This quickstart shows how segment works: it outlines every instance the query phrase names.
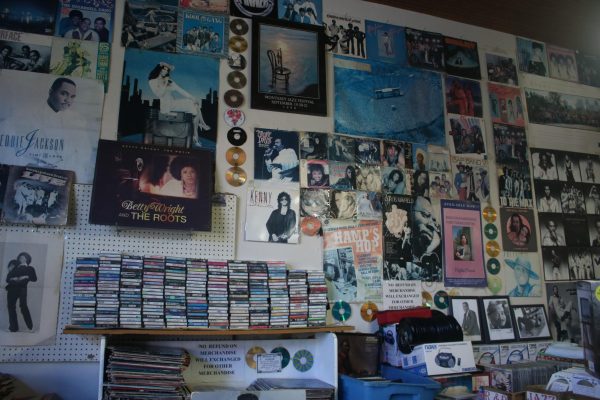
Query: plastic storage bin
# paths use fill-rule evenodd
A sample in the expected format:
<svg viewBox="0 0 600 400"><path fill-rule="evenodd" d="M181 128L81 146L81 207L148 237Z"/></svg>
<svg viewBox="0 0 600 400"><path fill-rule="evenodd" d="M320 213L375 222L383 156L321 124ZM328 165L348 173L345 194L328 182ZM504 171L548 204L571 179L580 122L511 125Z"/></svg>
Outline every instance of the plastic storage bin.
<svg viewBox="0 0 600 400"><path fill-rule="evenodd" d="M339 399L345 400L432 400L441 388L440 384L428 378L420 376L395 368L382 365L382 376L389 380L381 381L354 378L344 375L340 375L339 382ZM387 371L388 368L393 368L394 371Z"/></svg>

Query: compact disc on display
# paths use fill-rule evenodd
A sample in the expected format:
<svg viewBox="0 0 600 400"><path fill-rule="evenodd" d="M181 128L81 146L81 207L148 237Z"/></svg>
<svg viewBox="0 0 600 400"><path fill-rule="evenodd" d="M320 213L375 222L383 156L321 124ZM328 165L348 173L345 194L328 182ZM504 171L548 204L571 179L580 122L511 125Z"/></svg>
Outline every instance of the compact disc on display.
<svg viewBox="0 0 600 400"><path fill-rule="evenodd" d="M485 225L484 230L485 235L487 239L494 240L496 239L498 234L498 230L496 226L492 223L489 223Z"/></svg>
<svg viewBox="0 0 600 400"><path fill-rule="evenodd" d="M301 223L301 230L305 235L310 236L315 236L320 231L321 227L321 223L319 219L315 217L310 216L306 217L303 217Z"/></svg>
<svg viewBox="0 0 600 400"><path fill-rule="evenodd" d="M226 159L229 164L233 166L238 166L243 165L246 160L246 154L243 149L242 149L238 147L232 147L226 151Z"/></svg>
<svg viewBox="0 0 600 400"><path fill-rule="evenodd" d="M483 216L485 220L489 223L493 223L496 219L497 218L497 214L496 210L492 207L488 206L483 209Z"/></svg>
<svg viewBox="0 0 600 400"><path fill-rule="evenodd" d="M246 76L242 73L238 71L231 71L227 76L227 80L229 85L235 89L241 89L245 87L247 82L247 80Z"/></svg>
<svg viewBox="0 0 600 400"><path fill-rule="evenodd" d="M486 243L486 250L487 254L491 257L496 257L498 256L500 252L500 248L499 244L495 241L494 242L493 240Z"/></svg>
<svg viewBox="0 0 600 400"><path fill-rule="evenodd" d="M247 22L239 18L238 18L230 20L230 25L229 25L231 32L235 34L236 35L244 35L248 32L249 28Z"/></svg>
<svg viewBox="0 0 600 400"><path fill-rule="evenodd" d="M236 108L242 105L244 101L244 97L242 93L240 91L233 89L226 91L224 95L224 100L226 104L230 107Z"/></svg>
<svg viewBox="0 0 600 400"><path fill-rule="evenodd" d="M294 354L293 360L293 364L295 369L301 372L305 372L311 369L314 363L314 358L311 352L307 350L303 349L298 351Z"/></svg>
<svg viewBox="0 0 600 400"><path fill-rule="evenodd" d="M228 140L231 144L235 146L239 146L243 145L246 141L247 139L247 135L245 131L241 128L237 127L233 127L228 131L227 136Z"/></svg>
<svg viewBox="0 0 600 400"><path fill-rule="evenodd" d="M448 290L448 295L451 297L456 297L461 295L460 290L455 288Z"/></svg>
<svg viewBox="0 0 600 400"><path fill-rule="evenodd" d="M226 179L229 184L236 187L243 185L246 181L247 178L246 173L242 168L238 167L232 167L227 170L226 175Z"/></svg>
<svg viewBox="0 0 600 400"><path fill-rule="evenodd" d="M289 351L284 347L276 347L270 352L273 353L277 353L282 355L282 366L281 364L282 369L283 369L288 366L291 358Z"/></svg>
<svg viewBox="0 0 600 400"><path fill-rule="evenodd" d="M444 309L448 308L448 293L442 290L439 291L434 294L434 303L436 307L443 310Z"/></svg>
<svg viewBox="0 0 600 400"><path fill-rule="evenodd" d="M495 295L499 293L502 289L502 281L500 277L496 275L494 276L489 276L487 277L488 289Z"/></svg>
<svg viewBox="0 0 600 400"><path fill-rule="evenodd" d="M336 302L335 302L332 308L332 314L333 318L337 320L342 322L346 321L350 318L351 314L351 309L350 305L346 302L341 300Z"/></svg>
<svg viewBox="0 0 600 400"><path fill-rule="evenodd" d="M250 368L255 369L256 369L257 365L256 364L256 355L259 354L263 354L267 352L261 347L259 346L255 346L248 350L246 354L245 359L246 363Z"/></svg>
<svg viewBox="0 0 600 400"><path fill-rule="evenodd" d="M498 259L494 258L490 258L487 262L486 266L487 268L488 273L493 274L491 275L496 275L500 272L501 265Z"/></svg>
<svg viewBox="0 0 600 400"><path fill-rule="evenodd" d="M227 125L231 127L237 127L242 125L245 121L245 114L240 109L234 108L229 108L224 113L224 119Z"/></svg>
<svg viewBox="0 0 600 400"><path fill-rule="evenodd" d="M372 322L376 318L378 311L378 309L375 303L371 302L365 302L361 307L360 311L362 319L368 322Z"/></svg>
<svg viewBox="0 0 600 400"><path fill-rule="evenodd" d="M431 308L433 304L433 299L432 295L428 292L426 291L422 291L422 305Z"/></svg>
<svg viewBox="0 0 600 400"><path fill-rule="evenodd" d="M248 47L248 43L243 37L239 36L234 36L229 39L229 48L233 51L240 53L245 51Z"/></svg>

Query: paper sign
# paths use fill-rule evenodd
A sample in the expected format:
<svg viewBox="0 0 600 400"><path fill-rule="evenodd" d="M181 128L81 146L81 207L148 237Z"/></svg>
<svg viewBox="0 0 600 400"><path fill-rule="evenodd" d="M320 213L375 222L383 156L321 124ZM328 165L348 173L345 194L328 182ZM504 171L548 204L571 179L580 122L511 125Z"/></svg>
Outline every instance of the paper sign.
<svg viewBox="0 0 600 400"><path fill-rule="evenodd" d="M278 353L266 353L262 354L257 354L257 373L266 373L281 372L282 368L282 354Z"/></svg>
<svg viewBox="0 0 600 400"><path fill-rule="evenodd" d="M383 304L384 310L398 310L422 306L421 285L421 281L387 281L383 280Z"/></svg>

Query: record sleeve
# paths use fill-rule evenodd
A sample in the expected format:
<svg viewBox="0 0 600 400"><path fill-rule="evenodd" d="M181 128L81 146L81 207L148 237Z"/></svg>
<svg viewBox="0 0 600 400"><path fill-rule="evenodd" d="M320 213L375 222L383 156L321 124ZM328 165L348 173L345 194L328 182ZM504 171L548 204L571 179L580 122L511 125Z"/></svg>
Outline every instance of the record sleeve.
<svg viewBox="0 0 600 400"><path fill-rule="evenodd" d="M328 149L327 148L327 133L305 132L300 132L300 155L302 159L309 159L327 160Z"/></svg>
<svg viewBox="0 0 600 400"><path fill-rule="evenodd" d="M382 203L381 194L376 192L356 191L357 213L357 219L367 219L382 220Z"/></svg>
<svg viewBox="0 0 600 400"><path fill-rule="evenodd" d="M180 9L178 12L177 31L177 48L179 52L187 53L197 55L205 55L223 57L227 57L228 51L227 45L229 34L229 18L224 15L212 14L186 9Z"/></svg>
<svg viewBox="0 0 600 400"><path fill-rule="evenodd" d="M473 79L481 79L481 75L477 43L475 42L449 37L444 37L444 57L445 69L447 73Z"/></svg>
<svg viewBox="0 0 600 400"><path fill-rule="evenodd" d="M286 131L271 129L255 128L254 155L254 179L276 182L299 182L299 177L300 173L299 169L298 150L299 144L298 133L293 131Z"/></svg>
<svg viewBox="0 0 600 400"><path fill-rule="evenodd" d="M449 114L447 118L449 130L447 140L452 154L463 155L474 155L486 156L485 128L483 119L461 115Z"/></svg>
<svg viewBox="0 0 600 400"><path fill-rule="evenodd" d="M301 160L300 164L301 184L302 187L315 188L328 188L330 185L330 174L328 161L324 160Z"/></svg>
<svg viewBox="0 0 600 400"><path fill-rule="evenodd" d="M67 38L76 38L77 35L70 33L78 28L74 23L72 15L76 15L77 12L81 13L81 19L90 19L90 28L96 33L91 40L102 42L112 43L114 24L113 20L115 8L115 0L108 0L92 2L88 0L60 0L56 19L55 36L59 36ZM80 39L89 40L84 36Z"/></svg>
<svg viewBox="0 0 600 400"><path fill-rule="evenodd" d="M0 23L0 28L22 32L33 33L48 35L53 35L55 28L54 23L58 4L58 0L35 0L24 2L20 0L6 0L2 2L3 13L3 17Z"/></svg>
<svg viewBox="0 0 600 400"><path fill-rule="evenodd" d="M458 199L464 201L485 202L489 201L490 189L490 184L488 170L488 160L477 157L473 157L454 155L450 157L450 162L452 166L452 172L453 186L457 193Z"/></svg>
<svg viewBox="0 0 600 400"><path fill-rule="evenodd" d="M52 44L52 51L50 59L50 73L57 75L96 79L102 81L106 92L107 91L110 68L110 44L106 42L101 42L85 41L74 39L58 38L54 38Z"/></svg>
<svg viewBox="0 0 600 400"><path fill-rule="evenodd" d="M176 0L160 1L156 3L149 3L145 0L127 0L123 17L123 32L121 36L121 45L127 47L157 51L162 52L176 52L177 47L176 43L178 28L178 5Z"/></svg>
<svg viewBox="0 0 600 400"><path fill-rule="evenodd" d="M479 82L474 80L464 79L452 76L447 76L445 80L445 88L446 108L448 113L481 118L483 116L482 109L482 102L481 87Z"/></svg>
<svg viewBox="0 0 600 400"><path fill-rule="evenodd" d="M213 179L213 153L207 150L173 149L158 146L131 144L103 140L99 142L95 176L90 211L90 224L117 225L143 228L206 231L211 230L211 223Z"/></svg>
<svg viewBox="0 0 600 400"><path fill-rule="evenodd" d="M444 47L443 36L438 33L418 30L407 28L405 30L407 56L409 65L414 67L431 69L437 71L444 71Z"/></svg>
<svg viewBox="0 0 600 400"><path fill-rule="evenodd" d="M516 86L518 86L518 79L515 60L513 58L489 53L486 53L487 75L489 81Z"/></svg>
<svg viewBox="0 0 600 400"><path fill-rule="evenodd" d="M503 249L507 251L528 252L537 252L537 228L536 230L533 211L529 209L502 207L500 209L500 221L502 236Z"/></svg>
<svg viewBox="0 0 600 400"><path fill-rule="evenodd" d="M581 343L581 330L579 317L576 282L568 282L566 283L546 283L546 291L548 310L549 323L554 341L564 342Z"/></svg>
<svg viewBox="0 0 600 400"><path fill-rule="evenodd" d="M0 40L0 47L4 48L6 46L10 46L9 59L3 63L3 69L23 70L27 71L45 73L49 73L49 65L52 42L52 38L48 36L32 34L21 32L0 30L0 36L3 40Z"/></svg>
<svg viewBox="0 0 600 400"><path fill-rule="evenodd" d="M509 297L542 297L542 277L540 267L540 259L536 253L510 252L503 252L503 260L501 276L505 286L506 292Z"/></svg>
<svg viewBox="0 0 600 400"><path fill-rule="evenodd" d="M524 103L520 88L501 85L493 83L488 83L488 91L489 95L492 121L494 123L501 123L525 127L524 112Z"/></svg>
<svg viewBox="0 0 600 400"><path fill-rule="evenodd" d="M383 280L407 280L418 279L421 277L414 274L409 273L410 265L412 261L412 247L410 234L412 225L412 206L414 199L410 196L404 196L392 194L383 194L383 231L384 235L383 254L384 261L383 274Z"/></svg>

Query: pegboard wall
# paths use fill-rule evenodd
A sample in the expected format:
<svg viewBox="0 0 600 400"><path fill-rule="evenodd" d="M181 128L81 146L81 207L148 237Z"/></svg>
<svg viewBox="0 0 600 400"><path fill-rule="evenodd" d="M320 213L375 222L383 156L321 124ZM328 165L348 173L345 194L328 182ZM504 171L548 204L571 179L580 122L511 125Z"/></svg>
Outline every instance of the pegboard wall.
<svg viewBox="0 0 600 400"><path fill-rule="evenodd" d="M149 231L126 229L112 226L92 225L88 223L92 186L77 184L74 188L71 206L70 225L65 227L36 227L12 225L0 225L0 231L9 232L33 232L50 235L64 235L64 251L56 339L54 345L40 346L0 346L0 362L48 362L81 361L98 362L100 353L100 337L91 335L66 335L62 333L65 326L70 324L70 316L72 304L72 287L76 258L83 256L94 256L102 252L114 252L141 255L167 255L185 257L227 259L234 259L236 235L236 219L237 199L235 195L221 195L213 202L212 215L212 232Z"/></svg>

